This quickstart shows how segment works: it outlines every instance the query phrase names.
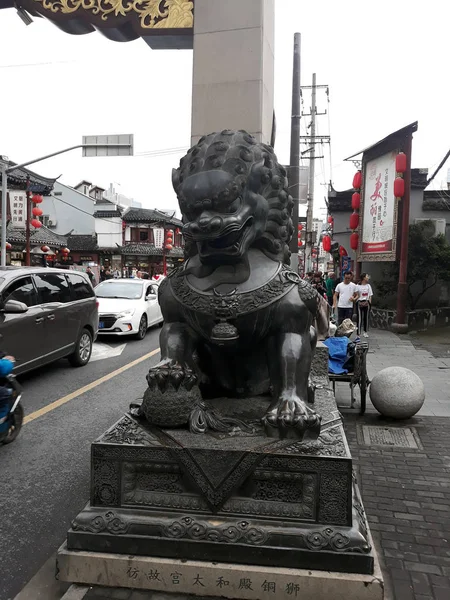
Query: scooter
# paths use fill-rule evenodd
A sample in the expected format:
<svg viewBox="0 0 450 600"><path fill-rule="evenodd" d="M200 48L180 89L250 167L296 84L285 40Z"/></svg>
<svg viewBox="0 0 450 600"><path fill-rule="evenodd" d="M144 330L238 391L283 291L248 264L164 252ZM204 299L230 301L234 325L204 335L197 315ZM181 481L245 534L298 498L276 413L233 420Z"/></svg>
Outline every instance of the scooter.
<svg viewBox="0 0 450 600"><path fill-rule="evenodd" d="M21 400L23 389L14 375L10 374L3 378L1 383L12 391L9 400L9 404L8 411L5 417L8 426L4 432L0 433L0 444L8 444L14 441L17 437L21 429L23 423L24 413L23 407Z"/></svg>

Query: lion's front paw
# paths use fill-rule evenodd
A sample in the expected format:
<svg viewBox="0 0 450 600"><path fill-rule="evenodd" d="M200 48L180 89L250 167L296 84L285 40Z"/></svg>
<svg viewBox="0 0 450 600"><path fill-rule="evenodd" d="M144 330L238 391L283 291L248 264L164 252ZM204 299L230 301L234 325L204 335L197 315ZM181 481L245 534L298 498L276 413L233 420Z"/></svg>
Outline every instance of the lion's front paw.
<svg viewBox="0 0 450 600"><path fill-rule="evenodd" d="M312 439L316 439L320 433L320 426L321 420L320 416L298 397L293 395L289 396L282 395L275 404L271 405L263 420L267 434L271 437L301 439L305 437Z"/></svg>
<svg viewBox="0 0 450 600"><path fill-rule="evenodd" d="M181 385L185 390L190 391L197 384L197 377L193 371L193 370L174 361L163 361L149 370L147 377L147 381L150 389L159 389L159 391L164 392L171 387L177 391L178 391Z"/></svg>

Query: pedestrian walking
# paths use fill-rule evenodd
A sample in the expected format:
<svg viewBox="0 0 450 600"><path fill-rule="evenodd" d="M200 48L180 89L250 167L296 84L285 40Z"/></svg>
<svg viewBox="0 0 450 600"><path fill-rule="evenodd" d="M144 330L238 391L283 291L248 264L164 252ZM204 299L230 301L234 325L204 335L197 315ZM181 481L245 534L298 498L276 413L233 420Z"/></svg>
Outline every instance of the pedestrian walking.
<svg viewBox="0 0 450 600"><path fill-rule="evenodd" d="M369 282L370 277L367 273L363 273L359 283L356 287L356 301L358 322L358 335L362 335L367 338L369 337L369 320L373 293L372 288Z"/></svg>
<svg viewBox="0 0 450 600"><path fill-rule="evenodd" d="M338 326L346 319L352 319L353 313L353 303L356 299L356 284L352 283L353 273L350 271L345 273L343 282L339 283L336 287L333 299L333 309L338 311Z"/></svg>
<svg viewBox="0 0 450 600"><path fill-rule="evenodd" d="M106 274L104 266L102 265L100 269L100 282L103 282L105 280L106 276Z"/></svg>
<svg viewBox="0 0 450 600"><path fill-rule="evenodd" d="M320 295L321 297L326 298L327 291L320 272L314 274L312 281L312 285L317 291Z"/></svg>
<svg viewBox="0 0 450 600"><path fill-rule="evenodd" d="M335 273L333 271L329 271L327 279L325 283L326 287L326 293L328 302L331 307L333 306L333 298L336 286L337 286L337 282L335 277Z"/></svg>
<svg viewBox="0 0 450 600"><path fill-rule="evenodd" d="M96 282L95 280L95 276L91 268L91 267L88 266L86 270L86 272L89 278L92 287L95 287Z"/></svg>

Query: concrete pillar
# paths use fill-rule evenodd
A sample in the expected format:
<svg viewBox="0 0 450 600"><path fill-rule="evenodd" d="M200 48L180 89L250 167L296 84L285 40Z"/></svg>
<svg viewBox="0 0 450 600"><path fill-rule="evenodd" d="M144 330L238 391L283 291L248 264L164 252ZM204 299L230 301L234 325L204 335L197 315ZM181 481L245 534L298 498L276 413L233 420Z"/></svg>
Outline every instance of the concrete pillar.
<svg viewBox="0 0 450 600"><path fill-rule="evenodd" d="M196 143L200 137L211 132L226 129L246 129L260 141L270 143L273 118L274 76L274 0L195 0L192 117L191 142Z"/></svg>

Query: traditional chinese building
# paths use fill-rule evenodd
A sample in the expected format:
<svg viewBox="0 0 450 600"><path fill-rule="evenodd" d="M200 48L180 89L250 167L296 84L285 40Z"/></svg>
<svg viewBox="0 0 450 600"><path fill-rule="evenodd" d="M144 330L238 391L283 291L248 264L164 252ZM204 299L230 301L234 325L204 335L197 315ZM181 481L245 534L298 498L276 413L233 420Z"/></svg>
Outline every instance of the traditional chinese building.
<svg viewBox="0 0 450 600"><path fill-rule="evenodd" d="M35 229L31 228L30 235L30 253L32 265L42 265L44 254L48 264L53 266L60 258L60 250L67 246L67 237L59 235L44 226L39 229ZM11 248L7 254L7 264L19 266L25 266L26 240L26 236L25 229L15 227L10 223L7 227L7 242L11 243ZM50 250L44 253L41 248L46 245Z"/></svg>
<svg viewBox="0 0 450 600"><path fill-rule="evenodd" d="M169 214L161 211L155 210L131 208L123 214L123 242L120 249L123 267L128 271L136 269L153 274L163 273L165 259L168 271L183 261L183 241L181 232L182 222ZM173 240L171 250L166 250L164 242L167 231L171 231Z"/></svg>
<svg viewBox="0 0 450 600"><path fill-rule="evenodd" d="M100 260L99 257L99 250L97 241L97 237L94 233L90 235L69 235L67 238L67 246L70 250L70 257L72 264L76 264L82 266L89 266L98 265Z"/></svg>
<svg viewBox="0 0 450 600"><path fill-rule="evenodd" d="M29 182L29 189L32 194L49 195L53 189L56 179L44 177L26 168L17 168L8 173L7 229L7 242L11 244L11 248L7 253L7 264L19 265L25 265L26 239L26 225L27 215L25 193ZM46 244L50 249L49 255L54 256L58 250L66 245L66 239L54 233L44 226L39 229L30 228L30 247L32 259L36 259L37 255L42 254L39 247ZM9 161L2 161L8 168L13 167L16 163ZM20 199L15 196L14 192L20 192ZM3 182L0 169L0 187ZM0 217L4 218L1 214L1 202L0 205ZM38 259L40 265L43 259Z"/></svg>

